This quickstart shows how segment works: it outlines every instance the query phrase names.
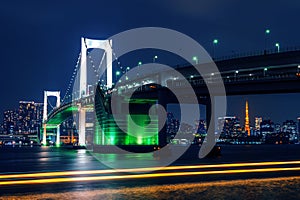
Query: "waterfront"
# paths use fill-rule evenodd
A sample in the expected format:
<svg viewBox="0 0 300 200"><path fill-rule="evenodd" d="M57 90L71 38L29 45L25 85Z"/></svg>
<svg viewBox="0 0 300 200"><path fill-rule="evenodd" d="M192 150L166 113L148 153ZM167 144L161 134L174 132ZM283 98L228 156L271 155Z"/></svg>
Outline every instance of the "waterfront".
<svg viewBox="0 0 300 200"><path fill-rule="evenodd" d="M2 183L12 181L42 179L38 177L34 177L35 173L61 172L64 174L46 177L42 173L41 177L46 179L59 178L64 178L68 181L73 178L70 182L60 182L32 184L21 184L1 185L0 195L6 198L15 196L20 197L26 197L32 199L48 198L53 199L62 198L69 199L73 198L82 199L140 199L147 196L146 199L157 198L166 199L166 197L173 197L181 200L184 196L195 199L197 195L201 195L204 199L222 196L232 199L237 199L240 194L245 195L246 191L250 194L245 199L260 197L267 199L270 197L279 198L286 193L293 197L298 186L300 177L299 164L300 157L299 155L300 145L226 145L222 147L222 156L214 158L207 158L199 160L179 160L171 165L175 167L180 166L203 166L218 165L213 167L213 170L222 170L218 174L204 174L181 176L126 178L121 177L133 173L114 172L106 172L102 174L96 174L109 169L105 165L101 163L89 152L85 150L73 150L53 147L13 148L0 148L0 166L1 176L8 175L17 175L17 178L2 178ZM167 170L166 173L199 172L207 172L211 169L179 169ZM126 155L110 156L106 155L107 161L112 162L116 162L120 159L125 159ZM236 167L230 166L224 168L219 164L234 164L236 163L253 163L255 166L244 166L240 165ZM283 171L249 172L255 167L262 169L284 169ZM241 169L247 170L242 173L224 172L227 170L239 170ZM144 154L134 154L136 160L145 159ZM256 163L266 162L267 161L271 162L265 166L258 166ZM22 178L22 174L33 174L33 177ZM67 172L73 172L80 173L76 175L67 175ZM109 179L112 175L121 176L116 179ZM275 192L282 187L284 192L280 193ZM283 164L278 165L278 161L284 161ZM84 178L91 178L96 180L89 180ZM96 178L109 178L101 180ZM297 163L291 163L291 161L297 161ZM153 171L149 175L157 173ZM84 171L87 174L79 174ZM297 170L286 170L293 168ZM92 169L94 174L90 174ZM165 172L160 169L160 173ZM234 191L230 196L230 191ZM77 180L74 178L82 178ZM140 173L133 174L140 175Z"/></svg>

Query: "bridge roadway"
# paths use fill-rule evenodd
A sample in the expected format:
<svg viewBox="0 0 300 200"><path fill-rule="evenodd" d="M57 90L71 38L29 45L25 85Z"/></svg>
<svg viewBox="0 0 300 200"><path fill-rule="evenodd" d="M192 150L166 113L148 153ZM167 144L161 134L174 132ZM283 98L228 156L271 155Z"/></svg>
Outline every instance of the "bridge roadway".
<svg viewBox="0 0 300 200"><path fill-rule="evenodd" d="M62 104L59 108L55 108L48 114L48 118L46 122L47 126L47 128L54 128L70 117L74 114L77 113L80 107L81 106L85 108L86 110L93 109L94 99L94 95L89 95L84 98L80 99L75 99L71 102L69 102Z"/></svg>
<svg viewBox="0 0 300 200"><path fill-rule="evenodd" d="M278 93L293 93L300 92L300 51L291 51L287 52L247 57L225 60L216 62L222 77L227 95L265 94ZM147 77L139 77L139 79L130 81L114 90L123 97L130 92L134 91L133 99L165 99L157 102L172 103L176 102L176 100L165 87L153 86ZM207 82L204 82L203 78L195 70L193 66L179 67L175 69L183 74L194 89L200 104L209 105L210 101L207 85L214 89L214 93L210 94L212 96L220 95L219 90L219 85L214 84L217 80L215 74L205 74ZM93 103L94 95L90 95L83 99L64 104L59 108L53 110L48 116L47 124L57 125L72 115L72 113L78 111L78 105L82 104L84 106L91 107ZM175 77L171 78L170 75L169 79L165 80L167 88L176 89L181 95L185 96L186 103L189 103L189 94L186 93L186 82ZM140 86L145 79L150 84ZM206 67L211 64L202 64ZM163 73L170 74L170 72Z"/></svg>

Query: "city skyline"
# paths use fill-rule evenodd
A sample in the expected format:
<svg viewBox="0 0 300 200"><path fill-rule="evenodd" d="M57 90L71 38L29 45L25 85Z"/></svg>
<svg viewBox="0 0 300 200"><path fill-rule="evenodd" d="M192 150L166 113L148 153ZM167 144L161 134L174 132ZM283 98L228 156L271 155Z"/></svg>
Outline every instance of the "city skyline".
<svg viewBox="0 0 300 200"><path fill-rule="evenodd" d="M280 109L276 109L280 104L284 108L292 104L295 108L298 102L298 98L300 98L300 94L289 94L291 98L290 101L285 101L287 95L283 94L275 94L263 95L263 97L259 95L227 96L227 116L238 116L241 120L245 118L245 102L248 101L249 107L249 117L250 125L252 126L256 125L254 121L255 117L261 117L264 119L271 119L275 123L281 123L287 120L295 120L300 116L300 112L296 109L291 111L292 115L286 116L287 115L282 115L282 111ZM19 103L20 101L16 101L17 106L8 108L3 111L0 116L0 122L4 121L3 120L3 113L6 111L14 111L18 109ZM204 108L200 106L200 115L201 113L200 119L205 119L205 114L206 112ZM259 110L264 107L268 114L264 114ZM267 106L262 104L262 100L268 101ZM274 103L271 100L275 98L279 99L279 101ZM25 101L28 102L38 102L36 101ZM221 115L217 117L222 117ZM243 121L242 125L244 123L244 119ZM193 121L194 119L189 120Z"/></svg>

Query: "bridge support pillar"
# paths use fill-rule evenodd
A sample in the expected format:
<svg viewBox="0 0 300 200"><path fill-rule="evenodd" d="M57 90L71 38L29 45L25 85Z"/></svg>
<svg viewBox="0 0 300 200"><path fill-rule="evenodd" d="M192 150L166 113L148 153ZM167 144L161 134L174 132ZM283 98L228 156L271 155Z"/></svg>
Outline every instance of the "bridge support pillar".
<svg viewBox="0 0 300 200"><path fill-rule="evenodd" d="M79 119L78 130L79 128L78 133L78 145L83 146L87 145L85 143L86 127L86 113L85 109L84 109L80 107L79 110Z"/></svg>
<svg viewBox="0 0 300 200"><path fill-rule="evenodd" d="M168 104L178 104L178 101L175 95L168 89L160 89L158 92L158 104L161 105L167 112L167 108ZM162 113L158 113L159 129L159 146L163 147L164 146L168 143L169 143L170 137L166 132L166 122L165 115Z"/></svg>
<svg viewBox="0 0 300 200"><path fill-rule="evenodd" d="M47 125L45 124L43 124L43 142L42 140L43 145L46 145L46 140L47 132L46 134L47 127L46 129Z"/></svg>
<svg viewBox="0 0 300 200"><path fill-rule="evenodd" d="M57 128L56 141L56 145L59 146L60 144L60 125L58 125Z"/></svg>
<svg viewBox="0 0 300 200"><path fill-rule="evenodd" d="M210 101L206 103L206 120L209 133L207 135L206 139L208 142L215 143L216 136L215 135L216 128L215 125L216 116L215 109L215 101L216 101L214 96L210 96Z"/></svg>

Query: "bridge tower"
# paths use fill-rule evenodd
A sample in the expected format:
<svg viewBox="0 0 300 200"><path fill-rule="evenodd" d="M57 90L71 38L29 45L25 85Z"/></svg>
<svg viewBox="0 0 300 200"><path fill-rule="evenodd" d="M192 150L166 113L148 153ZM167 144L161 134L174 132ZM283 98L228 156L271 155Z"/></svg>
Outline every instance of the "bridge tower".
<svg viewBox="0 0 300 200"><path fill-rule="evenodd" d="M87 82L87 49L94 48L100 49L104 50L104 51L106 55L106 66L107 76L106 84L107 88L112 88L112 81L113 77L112 72L112 40L100 40L84 38L81 38L81 58L79 84L80 90L80 94L79 98L83 98L89 95L88 93ZM79 120L78 129L79 145L84 146L85 146L86 142L85 140L86 128L86 111L83 106L79 106Z"/></svg>
<svg viewBox="0 0 300 200"><path fill-rule="evenodd" d="M47 100L49 96L53 96L56 97L56 103L55 107L58 108L60 105L60 91L44 91L44 99L43 116L43 143L45 146L46 142L46 138L47 134L46 132L47 128L47 124L46 123L48 119L48 113L47 109L48 105L48 101ZM61 126L57 125L57 131L56 144L59 144L60 142L60 127Z"/></svg>

